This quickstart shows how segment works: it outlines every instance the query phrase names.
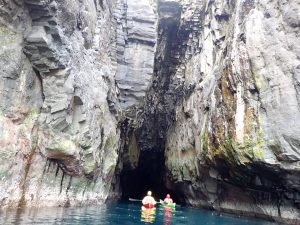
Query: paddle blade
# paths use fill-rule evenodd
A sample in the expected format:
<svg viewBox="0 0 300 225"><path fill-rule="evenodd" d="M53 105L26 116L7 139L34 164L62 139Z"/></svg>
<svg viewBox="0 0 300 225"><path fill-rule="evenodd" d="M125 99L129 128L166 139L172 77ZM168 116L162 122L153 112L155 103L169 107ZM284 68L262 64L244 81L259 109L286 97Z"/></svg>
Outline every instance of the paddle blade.
<svg viewBox="0 0 300 225"><path fill-rule="evenodd" d="M139 202L143 201L142 200L131 198L129 198L129 201Z"/></svg>

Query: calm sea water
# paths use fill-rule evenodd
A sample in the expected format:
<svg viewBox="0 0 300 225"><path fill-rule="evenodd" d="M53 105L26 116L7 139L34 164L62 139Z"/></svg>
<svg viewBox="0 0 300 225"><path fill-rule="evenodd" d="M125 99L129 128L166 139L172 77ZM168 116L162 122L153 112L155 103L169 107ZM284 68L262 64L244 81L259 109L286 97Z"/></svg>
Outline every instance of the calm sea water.
<svg viewBox="0 0 300 225"><path fill-rule="evenodd" d="M158 207L154 210L147 211L141 210L141 206L137 203L119 203L117 204L111 204L106 206L78 208L51 208L35 210L28 210L20 212L8 211L10 212L1 212L0 219L1 224L29 224L39 224L48 225L52 224L81 225L124 225L147 224L151 224L176 225L180 224L201 225L278 225L278 224L260 220L240 218L223 214L219 215L218 213L210 211L183 207L178 207L174 210Z"/></svg>

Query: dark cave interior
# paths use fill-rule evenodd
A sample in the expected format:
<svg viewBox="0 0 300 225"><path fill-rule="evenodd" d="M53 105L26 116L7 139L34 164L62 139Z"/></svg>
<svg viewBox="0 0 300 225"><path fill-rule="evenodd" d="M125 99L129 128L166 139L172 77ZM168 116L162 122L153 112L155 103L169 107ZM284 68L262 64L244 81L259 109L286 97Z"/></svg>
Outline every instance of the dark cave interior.
<svg viewBox="0 0 300 225"><path fill-rule="evenodd" d="M157 152L147 151L142 153L140 157L138 166L135 170L131 170L123 171L121 175L122 200L129 200L129 198L138 199L142 199L146 194L148 190L151 190L155 199L155 200L164 199L167 193L169 193L175 202L182 203L178 195L173 191L166 188L164 180L164 152Z"/></svg>

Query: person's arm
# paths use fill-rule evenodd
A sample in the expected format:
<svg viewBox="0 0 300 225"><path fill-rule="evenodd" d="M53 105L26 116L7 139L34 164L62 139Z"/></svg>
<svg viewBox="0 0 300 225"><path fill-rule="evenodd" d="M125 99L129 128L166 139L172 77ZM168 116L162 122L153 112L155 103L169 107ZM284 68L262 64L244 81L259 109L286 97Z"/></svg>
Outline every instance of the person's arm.
<svg viewBox="0 0 300 225"><path fill-rule="evenodd" d="M142 201L142 203L144 206L147 202L147 198L146 200L147 197L144 197Z"/></svg>
<svg viewBox="0 0 300 225"><path fill-rule="evenodd" d="M157 203L153 197L152 198L152 204L155 205Z"/></svg>

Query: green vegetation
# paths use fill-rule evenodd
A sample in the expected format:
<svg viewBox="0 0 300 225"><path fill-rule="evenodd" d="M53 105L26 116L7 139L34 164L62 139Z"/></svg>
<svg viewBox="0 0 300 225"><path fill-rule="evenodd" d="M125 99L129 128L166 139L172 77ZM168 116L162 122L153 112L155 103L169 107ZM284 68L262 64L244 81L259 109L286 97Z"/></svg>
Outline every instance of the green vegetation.
<svg viewBox="0 0 300 225"><path fill-rule="evenodd" d="M244 165L253 161L260 160L264 158L262 149L264 142L262 131L260 130L258 133L256 138L252 138L246 137L243 144L237 142L232 138L227 138L222 141L217 149L213 147L208 144L207 134L200 140L204 142L204 149L203 153L204 157L210 161L214 161L215 158L221 158L225 160L229 165L233 166L240 165Z"/></svg>
<svg viewBox="0 0 300 225"><path fill-rule="evenodd" d="M113 171L116 165L118 157L118 149L116 137L114 134L110 134L107 139L104 148L105 154L104 159L103 168L103 172L106 176L107 175Z"/></svg>
<svg viewBox="0 0 300 225"><path fill-rule="evenodd" d="M263 154L261 150L261 144L260 140L246 140L244 144L240 144L231 139L226 139L228 140L224 140L220 147L217 151L217 154L222 155L223 155L226 160L232 165L239 164L245 164L251 161L263 158Z"/></svg>
<svg viewBox="0 0 300 225"><path fill-rule="evenodd" d="M194 181L197 177L197 159L195 154L195 149L186 149L181 151L173 150L168 150L169 152L168 151L169 156L167 157L166 166L168 169L172 174L172 179L176 180L177 181Z"/></svg>

